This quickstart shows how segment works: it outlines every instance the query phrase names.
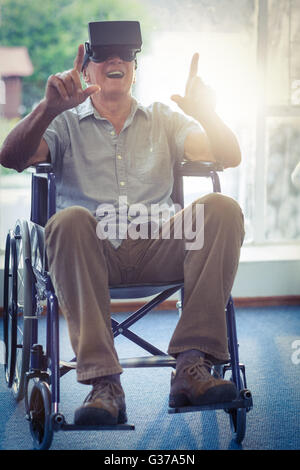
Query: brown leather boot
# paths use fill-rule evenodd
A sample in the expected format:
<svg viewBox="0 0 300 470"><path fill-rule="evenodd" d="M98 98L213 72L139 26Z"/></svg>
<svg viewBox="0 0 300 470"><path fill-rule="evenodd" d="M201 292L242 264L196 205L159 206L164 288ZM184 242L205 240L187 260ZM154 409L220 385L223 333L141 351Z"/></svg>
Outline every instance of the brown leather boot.
<svg viewBox="0 0 300 470"><path fill-rule="evenodd" d="M201 357L197 358L191 358L179 366L176 372L172 371L171 382L171 388L169 398L169 407L178 407L196 405L217 404L215 403L229 402L237 397L237 391L234 383L220 378L216 378L211 375L212 362L205 358Z"/></svg>
<svg viewBox="0 0 300 470"><path fill-rule="evenodd" d="M92 390L86 398L82 406L75 411L74 423L78 425L101 425L122 424L127 422L125 399L125 395L120 383L112 382L114 381L100 379L100 380L94 382Z"/></svg>

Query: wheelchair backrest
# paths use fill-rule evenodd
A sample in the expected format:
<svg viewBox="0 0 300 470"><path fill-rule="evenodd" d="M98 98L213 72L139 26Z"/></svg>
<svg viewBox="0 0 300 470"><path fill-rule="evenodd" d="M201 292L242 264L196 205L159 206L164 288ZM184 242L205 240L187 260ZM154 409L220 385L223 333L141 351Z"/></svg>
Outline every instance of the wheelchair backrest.
<svg viewBox="0 0 300 470"><path fill-rule="evenodd" d="M55 212L56 207L55 196L55 177L53 173L51 164L40 164L35 167L36 171L32 176L31 218L32 222L44 227L47 221ZM219 164L210 162L194 162L186 161L184 162L177 162L174 167L174 182L171 196L174 203L179 205L179 207L184 207L184 176L190 176L207 177L211 178L214 192L221 192L220 183L217 172L224 170Z"/></svg>

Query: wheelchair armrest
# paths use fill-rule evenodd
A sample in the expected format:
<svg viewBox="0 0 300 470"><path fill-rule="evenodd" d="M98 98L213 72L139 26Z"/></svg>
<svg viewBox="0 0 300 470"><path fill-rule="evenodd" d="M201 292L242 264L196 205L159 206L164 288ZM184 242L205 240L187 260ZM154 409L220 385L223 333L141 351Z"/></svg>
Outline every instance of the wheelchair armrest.
<svg viewBox="0 0 300 470"><path fill-rule="evenodd" d="M53 169L53 167L51 163L40 163L32 167L35 171L35 173L39 174L42 173L51 173Z"/></svg>
<svg viewBox="0 0 300 470"><path fill-rule="evenodd" d="M184 162L177 163L174 167L174 183L173 190L171 196L173 202L177 203L182 206L184 202L184 188L183 177L188 176L199 177L203 177L210 178L212 182L213 188L213 192L221 192L221 188L220 183L218 172L223 171L223 166L219 163L215 162L199 161L182 161Z"/></svg>
<svg viewBox="0 0 300 470"><path fill-rule="evenodd" d="M41 163L32 167L31 200L31 215L30 220L35 223L43 227L44 227L47 221L56 211L56 199L55 176L53 172L53 166L49 163Z"/></svg>
<svg viewBox="0 0 300 470"><path fill-rule="evenodd" d="M181 176L198 176L207 177L211 176L211 172L219 172L223 171L223 167L220 163L216 162L196 161L183 161L177 166L176 171Z"/></svg>

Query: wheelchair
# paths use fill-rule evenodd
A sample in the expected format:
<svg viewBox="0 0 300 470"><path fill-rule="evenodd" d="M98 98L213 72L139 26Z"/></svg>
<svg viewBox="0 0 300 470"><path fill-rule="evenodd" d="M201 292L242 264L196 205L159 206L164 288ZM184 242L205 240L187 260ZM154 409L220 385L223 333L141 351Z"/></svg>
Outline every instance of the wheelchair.
<svg viewBox="0 0 300 470"><path fill-rule="evenodd" d="M65 417L60 411L60 378L69 371L76 368L76 358L66 361L60 359L59 348L59 306L48 270L47 261L44 244L44 228L47 221L56 211L55 188L55 177L50 164L39 164L32 173L32 183L31 212L30 221L18 220L13 230L9 231L6 239L4 277L4 341L5 345L4 372L7 384L17 401L24 399L26 414L35 449L50 449L54 432L78 430L134 430L134 425L128 424L93 426L83 426L67 423ZM111 319L114 338L121 334L139 346L149 354L144 357L120 359L122 368L135 367L176 367L176 360L132 331L130 327L162 302L178 291L180 300L176 305L180 312L184 299L183 280L164 284L142 285L135 284L114 286L110 288L111 299L132 299L152 297L148 302L121 322ZM239 362L238 345L233 298L230 296L226 309L226 314L230 360L227 364L214 367L212 373L224 377L228 372L238 391L238 397L231 402L209 405L172 408L168 409L169 414L222 409L228 414L233 437L237 443L242 443L246 430L246 414L253 406L251 391L247 387L245 366ZM174 167L174 184L172 196L173 201L183 207L184 199L184 177L195 176L210 178L214 192L221 192L218 172L223 170L218 164L206 162L182 162ZM46 313L46 349L39 343L39 318Z"/></svg>

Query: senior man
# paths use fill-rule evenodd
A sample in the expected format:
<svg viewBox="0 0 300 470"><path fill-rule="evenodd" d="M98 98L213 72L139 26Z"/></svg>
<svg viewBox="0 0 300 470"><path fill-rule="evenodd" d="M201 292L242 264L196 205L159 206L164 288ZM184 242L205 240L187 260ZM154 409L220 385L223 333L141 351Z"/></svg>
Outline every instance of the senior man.
<svg viewBox="0 0 300 470"><path fill-rule="evenodd" d="M73 69L49 77L44 98L30 114L15 127L4 142L0 156L2 165L22 171L29 166L51 161L56 176L57 194L57 212L48 222L45 229L46 246L50 272L60 306L67 320L71 342L77 358L77 380L93 386L85 401L75 412L75 424L114 424L127 422L125 396L120 379L121 369L111 329L109 286L124 283L169 281L183 279L185 295L183 311L170 341L168 352L176 358L176 372L172 373L169 406L197 405L232 400L236 395L235 385L211 374L213 364L228 362L225 309L235 277L244 233L242 212L235 200L220 194L209 194L199 199L178 214L166 216L166 210L154 236L131 237L127 226L107 237L99 226L101 207L115 207L117 229L122 225L118 201L125 200L128 208L141 203L148 211L153 204L171 208L171 198L174 162L182 160L221 162L225 168L239 165L241 158L239 145L234 135L216 113L210 91L197 75L199 55L195 54L192 59L184 96L171 96L182 111L174 112L167 105L156 102L145 108L132 95L132 86L136 78L136 54L142 48L138 22L98 22L89 24L90 42L79 46ZM193 229L203 233L203 245L188 249L186 232L180 237L174 236L178 216L190 212ZM204 217L200 227L196 217L197 208L204 205ZM169 236L163 236L166 223L170 229ZM82 87L81 72L86 85ZM129 216L125 222L132 223Z"/></svg>

